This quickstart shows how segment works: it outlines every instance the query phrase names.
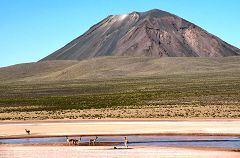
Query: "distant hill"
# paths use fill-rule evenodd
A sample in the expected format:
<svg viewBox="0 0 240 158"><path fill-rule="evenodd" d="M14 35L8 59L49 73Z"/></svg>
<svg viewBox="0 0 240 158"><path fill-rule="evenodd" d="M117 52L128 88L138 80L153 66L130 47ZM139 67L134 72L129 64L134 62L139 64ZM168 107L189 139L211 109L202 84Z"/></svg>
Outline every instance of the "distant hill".
<svg viewBox="0 0 240 158"><path fill-rule="evenodd" d="M218 57L235 56L240 55L240 50L237 48L223 41L219 38L211 34L199 27L177 16L164 11L155 9L145 12L135 12L124 15L113 15L109 16L89 29L87 32L75 39L62 48L42 59L41 61L52 60L81 60L101 56L136 56L159 57Z"/></svg>
<svg viewBox="0 0 240 158"><path fill-rule="evenodd" d="M200 74L228 74L232 75L240 73L240 57L212 58L202 58L186 57L178 58L180 57L168 58L158 58L156 59L152 57L101 57L80 61L68 60L63 60L47 61L32 63L15 65L10 67L0 68L0 80L2 83L7 82L37 82L58 81L62 81L84 79L102 79L123 78L146 77L162 76L166 77L169 75L186 75L191 74L197 77L199 73Z"/></svg>

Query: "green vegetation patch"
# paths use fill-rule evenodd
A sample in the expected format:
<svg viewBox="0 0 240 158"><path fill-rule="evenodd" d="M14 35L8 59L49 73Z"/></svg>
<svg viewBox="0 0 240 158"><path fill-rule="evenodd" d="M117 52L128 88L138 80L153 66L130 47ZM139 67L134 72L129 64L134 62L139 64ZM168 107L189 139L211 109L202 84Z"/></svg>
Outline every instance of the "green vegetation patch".
<svg viewBox="0 0 240 158"><path fill-rule="evenodd" d="M168 115L167 117L190 117L188 115L192 113L193 116L198 117L232 116L236 117L240 106L240 74L217 74L187 75L157 76L151 77L125 78L121 78L106 80L79 80L50 83L24 84L0 85L0 113L25 112L54 111L52 112L71 110L102 109L110 109L114 110L121 109L141 109L144 107L161 109ZM153 112L142 111L147 114L144 115L137 113L136 117L161 117L166 118L165 114L160 112L153 114ZM216 111L202 115L208 110L211 109L212 105ZM199 107L206 110L200 111L202 110L189 113L188 110L199 109ZM174 114L170 114L166 109L172 110L173 106L175 111ZM220 115L214 114L215 113L225 111L225 113ZM232 108L234 115L230 114ZM40 117L41 113L35 115ZM106 115L99 113L95 115ZM128 117L133 117L130 113ZM114 116L121 116L120 115L111 115ZM221 105L221 108L216 108ZM181 109L176 108L181 106ZM110 114L105 116L111 116Z"/></svg>

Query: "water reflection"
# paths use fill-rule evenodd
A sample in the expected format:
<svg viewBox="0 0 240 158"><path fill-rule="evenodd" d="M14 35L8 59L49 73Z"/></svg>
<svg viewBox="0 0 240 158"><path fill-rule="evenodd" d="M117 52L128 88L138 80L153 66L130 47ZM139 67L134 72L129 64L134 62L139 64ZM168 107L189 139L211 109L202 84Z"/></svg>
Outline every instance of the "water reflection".
<svg viewBox="0 0 240 158"><path fill-rule="evenodd" d="M191 147L211 147L230 148L240 148L240 138L238 137L234 137L212 136L127 136L129 143L130 146L175 146L182 147L180 146ZM47 143L61 143L66 142L66 141L65 137L51 137L47 138L31 138L9 139L0 139L0 143L11 144L26 144ZM98 141L103 142L123 142L124 138L124 136L99 136ZM82 137L81 141L84 142L88 142L89 138L92 138L90 137ZM80 137L70 137L78 139ZM123 143L119 144L123 146Z"/></svg>

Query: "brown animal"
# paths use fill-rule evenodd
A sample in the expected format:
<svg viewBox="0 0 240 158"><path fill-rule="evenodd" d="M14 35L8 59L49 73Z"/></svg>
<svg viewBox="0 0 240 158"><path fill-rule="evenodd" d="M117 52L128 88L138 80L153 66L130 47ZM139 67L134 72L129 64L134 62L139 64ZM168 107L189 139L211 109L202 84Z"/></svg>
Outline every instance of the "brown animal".
<svg viewBox="0 0 240 158"><path fill-rule="evenodd" d="M29 135L30 135L30 130L26 129L25 128L25 132Z"/></svg>
<svg viewBox="0 0 240 158"><path fill-rule="evenodd" d="M68 142L69 146L70 144L77 145L79 141L80 143L81 140L81 136L78 141L78 139L69 139L67 135L66 137L66 141Z"/></svg>
<svg viewBox="0 0 240 158"><path fill-rule="evenodd" d="M89 141L89 145L95 145L96 141L98 137L97 136L94 138L90 138Z"/></svg>
<svg viewBox="0 0 240 158"><path fill-rule="evenodd" d="M77 145L80 141L81 143L81 137L80 135L79 139L71 139L74 145Z"/></svg>
<svg viewBox="0 0 240 158"><path fill-rule="evenodd" d="M124 137L124 144L127 149L128 147L128 141L127 137Z"/></svg>

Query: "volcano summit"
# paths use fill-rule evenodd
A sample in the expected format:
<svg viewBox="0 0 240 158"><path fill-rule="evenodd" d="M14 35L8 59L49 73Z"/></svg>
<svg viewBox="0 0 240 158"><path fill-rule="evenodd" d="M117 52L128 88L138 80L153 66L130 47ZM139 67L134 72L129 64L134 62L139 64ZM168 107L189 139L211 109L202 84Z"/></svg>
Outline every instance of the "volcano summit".
<svg viewBox="0 0 240 158"><path fill-rule="evenodd" d="M177 16L164 11L155 9L145 12L133 12L129 14L121 15L113 15L109 16L89 29L89 30L60 49L41 60L79 60L101 56L139 56L162 57L222 57L239 55L240 51L239 49L227 43L192 23Z"/></svg>

